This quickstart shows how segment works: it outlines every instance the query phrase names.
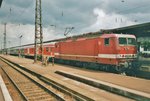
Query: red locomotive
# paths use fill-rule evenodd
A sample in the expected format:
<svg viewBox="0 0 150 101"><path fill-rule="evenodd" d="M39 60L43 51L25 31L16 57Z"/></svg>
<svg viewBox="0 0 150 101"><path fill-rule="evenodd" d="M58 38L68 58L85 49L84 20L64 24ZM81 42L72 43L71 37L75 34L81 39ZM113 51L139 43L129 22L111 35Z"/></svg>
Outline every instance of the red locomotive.
<svg viewBox="0 0 150 101"><path fill-rule="evenodd" d="M104 69L112 69L112 67L115 67L115 69L120 71L121 70L126 68L130 68L132 66L132 62L137 58L137 56L136 39L134 35L116 34L104 34L100 36L93 38L79 38L75 40L67 40L64 42L60 42L56 43L56 47L55 47L57 51L56 50L55 58L58 59L69 60L68 62L80 65L84 67ZM74 61L78 61L76 62L72 62ZM72 60L74 60L73 61L69 61Z"/></svg>
<svg viewBox="0 0 150 101"><path fill-rule="evenodd" d="M133 64L137 58L137 54L136 39L134 35L122 34L115 34L111 33L113 34L102 34L101 36L93 37L84 37L74 38L63 41L58 42L54 44L45 45L44 47L44 51L43 52L45 56L50 57L54 57L56 62L63 63L67 64L74 65L81 67L96 69L114 70L112 69L114 69L118 71L124 71L125 69L132 68L133 66ZM33 55L34 53L34 48L32 47L27 47L29 48L24 48L24 55Z"/></svg>

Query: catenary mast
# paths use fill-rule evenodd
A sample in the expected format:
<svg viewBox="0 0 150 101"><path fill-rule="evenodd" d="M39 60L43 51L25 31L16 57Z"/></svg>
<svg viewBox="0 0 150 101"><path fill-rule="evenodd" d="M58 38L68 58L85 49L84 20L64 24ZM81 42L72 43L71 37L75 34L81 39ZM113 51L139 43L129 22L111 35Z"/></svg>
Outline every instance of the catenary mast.
<svg viewBox="0 0 150 101"><path fill-rule="evenodd" d="M34 62L36 63L37 62L37 58L39 55L40 53L42 61L43 59L43 39L42 24L42 15L41 4L41 0L36 0L35 16L35 44L34 48L35 46L34 50L35 48L34 55Z"/></svg>

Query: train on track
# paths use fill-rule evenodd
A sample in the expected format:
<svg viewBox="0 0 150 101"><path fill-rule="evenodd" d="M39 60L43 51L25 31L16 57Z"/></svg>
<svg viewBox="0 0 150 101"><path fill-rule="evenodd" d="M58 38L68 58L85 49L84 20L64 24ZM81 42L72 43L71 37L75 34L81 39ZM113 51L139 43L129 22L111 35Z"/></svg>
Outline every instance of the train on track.
<svg viewBox="0 0 150 101"><path fill-rule="evenodd" d="M51 58L55 58L55 62L60 63L77 66L80 67L92 69L102 70L111 71L123 72L127 70L128 69L132 69L132 70L137 68L137 57L138 57L137 53L137 49L136 38L134 35L126 34L120 34L110 33L108 34L104 34L94 37L85 37L71 38L61 41L53 43L54 44L50 43L43 46L43 53L44 57L48 57L51 62ZM34 57L34 46L32 45L30 46L26 46L21 48L14 48L10 49L10 54L13 55L17 55L21 52L22 55L28 57ZM40 50L38 54L41 54Z"/></svg>

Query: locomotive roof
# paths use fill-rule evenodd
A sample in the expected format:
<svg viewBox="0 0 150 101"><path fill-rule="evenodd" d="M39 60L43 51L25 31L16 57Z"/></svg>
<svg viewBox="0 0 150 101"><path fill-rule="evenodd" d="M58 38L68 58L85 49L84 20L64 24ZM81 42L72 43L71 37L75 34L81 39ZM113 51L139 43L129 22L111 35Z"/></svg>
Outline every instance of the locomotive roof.
<svg viewBox="0 0 150 101"><path fill-rule="evenodd" d="M54 44L45 44L47 45L42 45L45 47L54 47Z"/></svg>
<svg viewBox="0 0 150 101"><path fill-rule="evenodd" d="M134 35L130 34L121 34L111 33L107 34L109 33L105 33L103 34L98 36L90 37L84 37L74 38L63 41L60 42L66 42L79 41L88 39L97 38L104 38L117 37L117 38L120 37L135 38L136 38Z"/></svg>
<svg viewBox="0 0 150 101"><path fill-rule="evenodd" d="M104 38L115 37L122 37L135 38L135 36L130 34L118 34L112 33L110 34L104 34L100 37Z"/></svg>

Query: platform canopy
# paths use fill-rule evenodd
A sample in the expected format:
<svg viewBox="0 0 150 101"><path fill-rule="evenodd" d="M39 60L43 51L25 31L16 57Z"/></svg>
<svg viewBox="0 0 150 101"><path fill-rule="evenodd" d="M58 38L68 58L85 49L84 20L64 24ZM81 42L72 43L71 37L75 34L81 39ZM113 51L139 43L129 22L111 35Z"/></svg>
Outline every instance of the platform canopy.
<svg viewBox="0 0 150 101"><path fill-rule="evenodd" d="M111 32L116 33L131 34L133 34L137 37L150 37L150 22L146 23L140 24L124 27L112 29L105 29L107 30L103 29L102 32L111 33Z"/></svg>

